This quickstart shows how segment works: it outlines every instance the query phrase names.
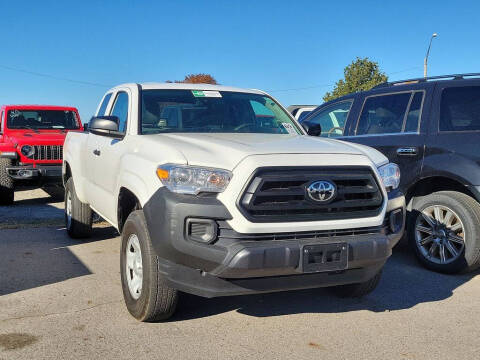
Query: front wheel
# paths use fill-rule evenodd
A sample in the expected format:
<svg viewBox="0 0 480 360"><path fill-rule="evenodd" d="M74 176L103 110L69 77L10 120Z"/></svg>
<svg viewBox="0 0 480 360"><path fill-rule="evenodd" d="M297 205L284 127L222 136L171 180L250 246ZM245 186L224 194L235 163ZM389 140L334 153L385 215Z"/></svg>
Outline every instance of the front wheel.
<svg viewBox="0 0 480 360"><path fill-rule="evenodd" d="M7 171L7 167L14 165L11 159L0 159L0 205L9 205L13 204L14 200L14 182L12 178L8 175Z"/></svg>
<svg viewBox="0 0 480 360"><path fill-rule="evenodd" d="M447 273L469 272L474 270L480 266L480 206L477 201L468 195L453 191L439 191L413 200L413 210L409 220L408 229L409 242L420 262L427 268L438 272Z"/></svg>
<svg viewBox="0 0 480 360"><path fill-rule="evenodd" d="M379 283L382 275L381 269L375 276L366 282L336 286L332 288L333 291L337 296L347 298L359 298L367 295L376 289Z"/></svg>
<svg viewBox="0 0 480 360"><path fill-rule="evenodd" d="M123 227L121 236L122 240L120 262L120 267L122 287L125 303L130 314L138 320L145 322L152 322L165 320L171 317L174 313L177 305L178 297L178 291L167 284L166 280L159 271L158 266L158 258L152 245L144 215L142 210L136 210L129 215Z"/></svg>

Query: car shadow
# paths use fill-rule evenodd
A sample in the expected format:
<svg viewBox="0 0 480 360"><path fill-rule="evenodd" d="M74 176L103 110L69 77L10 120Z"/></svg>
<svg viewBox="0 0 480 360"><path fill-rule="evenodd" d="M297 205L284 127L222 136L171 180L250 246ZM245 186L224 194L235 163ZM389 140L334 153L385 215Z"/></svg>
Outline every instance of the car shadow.
<svg viewBox="0 0 480 360"><path fill-rule="evenodd" d="M0 230L0 296L59 282L69 279L92 274L87 266L75 255L70 251L69 246L116 237L115 229L108 227L95 229L95 236L87 241L74 240L65 235L65 229L38 228L7 230Z"/></svg>
<svg viewBox="0 0 480 360"><path fill-rule="evenodd" d="M338 298L325 288L264 294L207 299L187 294L181 294L179 302L179 310L171 321L179 321L206 317L232 311L255 317L267 317L305 313L336 313L363 310L378 312L392 311L408 309L422 303L436 302L449 298L458 287L467 282L480 273L480 270L470 274L458 275L446 275L433 272L422 268L406 247L402 246L395 248L394 253L385 266L380 284L374 292L360 299Z"/></svg>

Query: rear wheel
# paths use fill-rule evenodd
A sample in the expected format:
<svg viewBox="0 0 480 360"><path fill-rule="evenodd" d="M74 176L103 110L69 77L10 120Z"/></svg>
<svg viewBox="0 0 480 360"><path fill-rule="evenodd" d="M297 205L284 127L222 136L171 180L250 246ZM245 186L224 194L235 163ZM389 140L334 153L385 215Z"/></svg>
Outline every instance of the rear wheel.
<svg viewBox="0 0 480 360"><path fill-rule="evenodd" d="M92 211L88 204L81 203L76 194L74 185L73 178L69 178L65 186L65 220L67 232L71 238L87 238L91 236L92 230Z"/></svg>
<svg viewBox="0 0 480 360"><path fill-rule="evenodd" d="M142 210L136 210L129 215L123 227L121 236L122 240L120 262L120 269L124 299L128 310L132 316L141 321L148 322L152 322L165 320L171 317L174 313L177 305L178 297L178 291L168 285L166 280L163 275L159 272L158 265L159 260L153 248L144 215Z"/></svg>
<svg viewBox="0 0 480 360"><path fill-rule="evenodd" d="M0 205L9 205L13 204L14 200L14 183L13 179L9 176L7 172L7 167L13 166L13 161L10 159L4 159L0 158Z"/></svg>
<svg viewBox="0 0 480 360"><path fill-rule="evenodd" d="M350 284L337 286L332 288L335 294L340 297L359 298L364 296L370 293L375 290L379 283L382 275L382 270L380 270L374 277L367 281L362 283Z"/></svg>
<svg viewBox="0 0 480 360"><path fill-rule="evenodd" d="M462 193L451 191L442 191L414 199L412 215L408 225L409 242L420 262L429 269L445 273L452 273L472 271L480 266L480 205L471 197Z"/></svg>

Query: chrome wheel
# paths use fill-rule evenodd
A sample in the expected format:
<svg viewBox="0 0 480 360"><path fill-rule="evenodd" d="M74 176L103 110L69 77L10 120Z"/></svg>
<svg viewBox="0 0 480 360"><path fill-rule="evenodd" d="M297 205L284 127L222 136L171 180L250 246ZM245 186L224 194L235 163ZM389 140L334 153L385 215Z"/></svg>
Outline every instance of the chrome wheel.
<svg viewBox="0 0 480 360"><path fill-rule="evenodd" d="M428 260L437 264L448 264L458 259L463 253L465 246L465 229L463 224L458 215L452 210L444 206L438 205L426 207L417 218L415 226L415 236L416 244L422 255Z"/></svg>
<svg viewBox="0 0 480 360"><path fill-rule="evenodd" d="M65 213L66 211L67 228L69 229L71 228L72 220L72 199L71 192L69 191L67 191L66 198L66 202Z"/></svg>
<svg viewBox="0 0 480 360"><path fill-rule="evenodd" d="M135 300L139 298L141 294L142 288L143 276L142 257L140 245L139 240L136 234L132 234L129 238L127 243L126 250L126 277L129 290L131 295Z"/></svg>

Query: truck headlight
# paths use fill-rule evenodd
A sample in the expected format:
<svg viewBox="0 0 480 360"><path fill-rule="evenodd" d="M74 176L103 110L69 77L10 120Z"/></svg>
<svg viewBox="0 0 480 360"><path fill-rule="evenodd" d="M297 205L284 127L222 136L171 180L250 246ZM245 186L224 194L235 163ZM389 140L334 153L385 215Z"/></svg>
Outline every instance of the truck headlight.
<svg viewBox="0 0 480 360"><path fill-rule="evenodd" d="M394 163L389 163L382 166L378 167L379 174L380 174L382 181L387 191L389 191L398 188L400 181L400 169L398 165Z"/></svg>
<svg viewBox="0 0 480 360"><path fill-rule="evenodd" d="M157 176L168 189L173 192L187 194L197 194L201 192L212 192L219 193L224 191L232 177L232 172L221 169L198 167L196 166L169 164L158 166L157 171Z"/></svg>
<svg viewBox="0 0 480 360"><path fill-rule="evenodd" d="M21 147L21 152L24 156L29 157L33 156L35 152L35 148L33 146L29 145L25 145Z"/></svg>

